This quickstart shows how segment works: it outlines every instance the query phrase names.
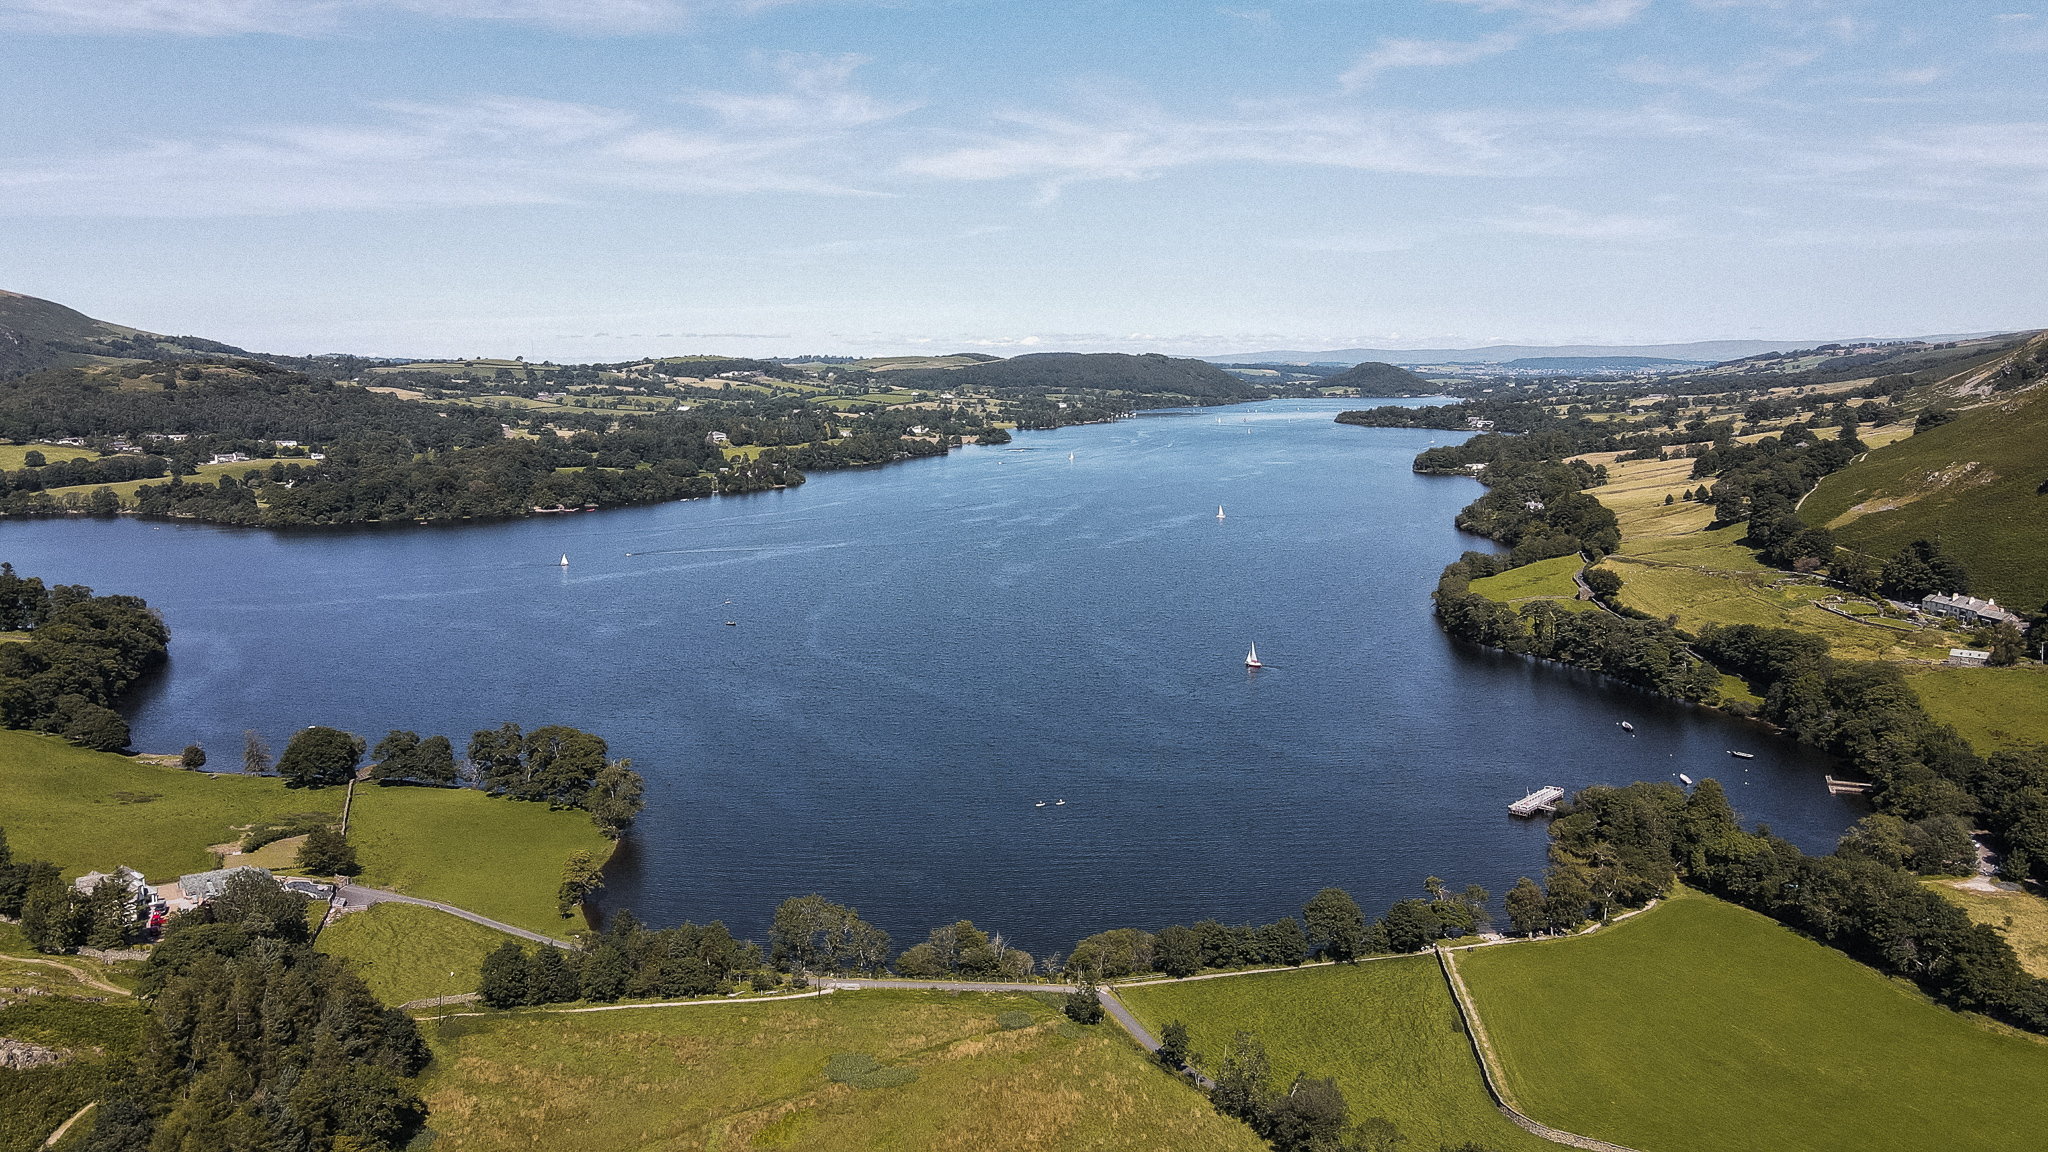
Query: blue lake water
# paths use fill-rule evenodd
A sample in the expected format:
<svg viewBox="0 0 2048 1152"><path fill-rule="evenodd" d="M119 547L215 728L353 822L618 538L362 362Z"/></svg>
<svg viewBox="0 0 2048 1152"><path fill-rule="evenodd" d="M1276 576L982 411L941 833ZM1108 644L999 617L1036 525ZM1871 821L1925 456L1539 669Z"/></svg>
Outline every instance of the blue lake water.
<svg viewBox="0 0 2048 1152"><path fill-rule="evenodd" d="M0 521L0 555L26 574L147 597L173 629L172 661L128 707L138 749L169 751L199 740L221 762L238 763L244 729L261 730L275 750L300 726L326 723L377 738L391 727L466 737L502 721L567 724L601 733L649 779L649 807L612 868L605 903L659 924L716 918L758 940L777 901L813 890L855 906L906 945L963 916L1041 955L1108 926L1275 919L1327 884L1348 888L1371 913L1418 891L1424 875L1503 890L1544 865L1545 823L1514 820L1504 808L1531 786L1718 776L1741 811L1811 851L1829 850L1861 803L1825 793L1826 759L1748 724L1576 672L1451 641L1432 621L1428 596L1444 563L1488 543L1455 531L1452 515L1482 491L1472 480L1415 476L1409 461L1442 433L1337 426L1341 402L1287 401L1019 435L1015 443L874 470L818 474L792 491L458 528L282 533L132 520ZM1242 658L1254 641L1267 668L1248 673Z"/></svg>

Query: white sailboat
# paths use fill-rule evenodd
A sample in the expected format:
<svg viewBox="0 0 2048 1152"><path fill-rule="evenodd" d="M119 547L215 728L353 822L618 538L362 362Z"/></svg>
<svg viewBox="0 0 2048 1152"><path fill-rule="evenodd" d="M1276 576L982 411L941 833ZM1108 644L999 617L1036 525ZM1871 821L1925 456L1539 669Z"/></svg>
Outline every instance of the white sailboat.
<svg viewBox="0 0 2048 1152"><path fill-rule="evenodd" d="M1255 643L1253 643L1247 656L1245 662L1246 666L1251 669L1258 669L1264 666L1257 656Z"/></svg>
<svg viewBox="0 0 2048 1152"><path fill-rule="evenodd" d="M563 554L559 562L559 566L564 567L569 566L569 561L565 553Z"/></svg>
<svg viewBox="0 0 2048 1152"><path fill-rule="evenodd" d="M1219 504L1218 512L1216 518L1221 520L1226 518L1223 507Z"/></svg>

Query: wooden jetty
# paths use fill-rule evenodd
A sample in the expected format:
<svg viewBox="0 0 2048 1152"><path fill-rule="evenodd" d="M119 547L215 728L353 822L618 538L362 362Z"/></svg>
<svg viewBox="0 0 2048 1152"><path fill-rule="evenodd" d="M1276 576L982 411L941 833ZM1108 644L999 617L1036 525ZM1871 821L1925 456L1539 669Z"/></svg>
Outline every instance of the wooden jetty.
<svg viewBox="0 0 2048 1152"><path fill-rule="evenodd" d="M1522 799L1509 805L1508 809L1512 815L1524 817L1533 816L1540 812L1547 813L1555 811L1557 803L1565 797L1565 790L1556 786L1545 786L1529 793Z"/></svg>
<svg viewBox="0 0 2048 1152"><path fill-rule="evenodd" d="M1850 794L1855 795L1861 795L1869 793L1875 787L1874 783L1839 780L1830 775L1824 777L1830 795Z"/></svg>

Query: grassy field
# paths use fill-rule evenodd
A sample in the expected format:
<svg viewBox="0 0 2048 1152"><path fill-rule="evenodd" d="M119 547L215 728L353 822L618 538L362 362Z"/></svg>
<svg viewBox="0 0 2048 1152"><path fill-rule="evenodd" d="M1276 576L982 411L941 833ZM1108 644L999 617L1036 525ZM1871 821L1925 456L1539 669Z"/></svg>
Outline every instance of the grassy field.
<svg viewBox="0 0 2048 1152"><path fill-rule="evenodd" d="M1933 1005L1913 989L1747 910L1699 894L1681 893L1662 907L1595 936L1466 952L1459 963L1524 1111L1545 1123L1652 1152L1934 1150L2016 1148L2034 1143L2048 1114L2048 1043Z"/></svg>
<svg viewBox="0 0 2048 1152"><path fill-rule="evenodd" d="M337 790L289 791L280 779L204 774L79 748L57 737L0 729L0 820L17 859L47 859L62 866L67 877L126 864L158 883L214 866L209 846L237 839L241 828L257 823L284 823L299 813L320 812L337 819L343 796Z"/></svg>
<svg viewBox="0 0 2048 1152"><path fill-rule="evenodd" d="M1833 528L1838 542L1886 558L1917 538L1940 538L1943 550L1968 567L1976 595L1993 597L2024 611L2038 608L2048 597L2048 535L2040 530L2048 511L2048 459L2041 446L2048 429L2048 389L2038 387L1963 413L1950 423L1869 453L1864 459L1823 480L1800 509L1804 519Z"/></svg>
<svg viewBox="0 0 2048 1152"><path fill-rule="evenodd" d="M358 786L348 835L365 870L363 882L416 896L449 903L505 923L560 938L583 927L581 919L564 919L555 912L556 894L565 861L575 850L588 850L601 862L612 849L581 810L550 811L546 805L490 797L472 790Z"/></svg>
<svg viewBox="0 0 2048 1152"><path fill-rule="evenodd" d="M1267 1147L1247 1127L1216 1114L1202 1095L1154 1067L1112 1024L1083 1028L1063 1023L1054 1009L1029 996L871 990L783 1002L456 1020L435 1039L437 1059L422 1080L437 1152L484 1152L529 1148L734 1149L1060 1149L1259 1150ZM827 1078L827 1061L846 1053L864 1053L887 1067L915 1070L915 1082L862 1090ZM996 1018L1015 1010L1030 1014L1031 1025L1006 1031Z"/></svg>
<svg viewBox="0 0 2048 1152"><path fill-rule="evenodd" d="M431 997L476 991L483 954L513 938L435 909L385 902L341 917L320 932L317 942L318 951L349 960L377 996L390 1005Z"/></svg>
<svg viewBox="0 0 2048 1152"><path fill-rule="evenodd" d="M1974 921L1996 928L2013 946L2026 970L2037 977L2048 978L2048 899L2025 891L2005 891L1989 892L1961 887L1959 881L1931 880L1924 883L1944 897L1964 908Z"/></svg>
<svg viewBox="0 0 2048 1152"><path fill-rule="evenodd" d="M2048 668L2030 665L2007 668L1934 667L1910 673L1910 682L1928 711L1937 719L1955 726L1980 754L1987 755L2000 749L2031 743L2048 743Z"/></svg>
<svg viewBox="0 0 2048 1152"><path fill-rule="evenodd" d="M1529 564L1471 582L1470 591L1490 598L1519 606L1536 599L1551 599L1572 610L1598 610L1597 605L1577 599L1578 587L1573 578L1583 565L1583 559L1575 554Z"/></svg>
<svg viewBox="0 0 2048 1152"><path fill-rule="evenodd" d="M1357 1119L1379 1115L1395 1123L1417 1151L1472 1141L1503 1150L1551 1147L1511 1125L1492 1105L1437 961L1429 955L1291 972L1145 986L1120 990L1121 997L1153 1034L1175 1019L1188 1024L1194 1049L1219 1060L1235 1029L1252 1030L1267 1046L1278 1086L1284 1086L1298 1072L1335 1077Z"/></svg>
<svg viewBox="0 0 2048 1152"><path fill-rule="evenodd" d="M1825 638L1835 656L1851 659L1945 659L1949 647L1961 639L1939 629L1907 629L1851 621L1813 606L1813 601L1831 593L1830 589L1806 582L1782 583L1782 574L1726 572L1647 562L1625 554L1607 558L1601 565L1619 574L1625 583L1619 599L1625 605L1657 617L1678 616L1678 627L1693 632L1712 622L1796 629Z"/></svg>

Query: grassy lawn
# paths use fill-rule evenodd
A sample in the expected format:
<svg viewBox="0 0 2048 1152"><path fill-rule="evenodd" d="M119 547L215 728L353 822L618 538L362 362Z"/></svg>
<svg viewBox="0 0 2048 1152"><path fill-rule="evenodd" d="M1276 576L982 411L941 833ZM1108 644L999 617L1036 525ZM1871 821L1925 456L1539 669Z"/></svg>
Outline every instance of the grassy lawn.
<svg viewBox="0 0 2048 1152"><path fill-rule="evenodd" d="M1219 1062L1235 1029L1248 1029L1265 1042L1278 1086L1283 1087L1300 1071L1336 1078L1357 1119L1381 1115L1396 1124L1417 1151L1471 1140L1500 1150L1550 1147L1510 1124L1492 1105L1436 958L1419 956L1292 972L1144 986L1120 991L1121 997L1153 1034L1175 1019L1188 1024L1194 1049Z"/></svg>
<svg viewBox="0 0 2048 1152"><path fill-rule="evenodd" d="M1576 554L1529 564L1471 582L1470 591L1495 600L1520 605L1534 599L1550 599L1562 602L1560 606L1582 610L1598 610L1591 602L1577 600L1578 588L1573 577L1583 566L1583 559Z"/></svg>
<svg viewBox="0 0 2048 1152"><path fill-rule="evenodd" d="M17 859L48 859L63 868L67 877L126 864L158 883L214 866L209 846L239 838L239 828L256 823L283 823L299 812L331 813L337 819L343 798L338 790L289 790L278 778L215 776L82 749L56 737L0 729L0 820Z"/></svg>
<svg viewBox="0 0 2048 1152"><path fill-rule="evenodd" d="M388 902L343 916L319 932L318 951L349 960L379 999L393 1005L431 997L476 991L483 954L512 938L501 933L434 909Z"/></svg>
<svg viewBox="0 0 2048 1152"><path fill-rule="evenodd" d="M2030 892L2016 891L1985 892L1961 887L1959 881L1931 880L1924 883L1944 897L1964 908L1974 921L1996 928L2013 946L2025 970L2038 977L2048 978L2048 900Z"/></svg>
<svg viewBox="0 0 2048 1152"><path fill-rule="evenodd" d="M565 861L576 850L586 850L602 861L612 849L581 810L550 811L545 805L491 797L473 790L385 787L359 785L351 815L350 839L365 870L364 883L458 906L502 922L560 938L583 926L581 919L563 919L555 912L556 894Z"/></svg>
<svg viewBox="0 0 2048 1152"><path fill-rule="evenodd" d="M1259 1150L1267 1147L1247 1127L1216 1114L1202 1095L1152 1066L1115 1026L1064 1027L1056 1011L1030 996L870 990L794 1001L560 1015L531 1014L455 1020L435 1039L436 1059L422 1080L437 1152L534 1148L729 1149L1060 1149ZM886 1067L914 1069L912 1083L860 1089L827 1078L827 1060L846 1053L867 1054ZM1005 1031L996 1018L1015 1010L1030 1014L1030 1025Z"/></svg>
<svg viewBox="0 0 2048 1152"><path fill-rule="evenodd" d="M1544 1123L1653 1152L1932 1150L2026 1147L2038 1140L2048 1082L2048 1043L1933 1005L1918 992L1747 910L1698 894L1682 893L1659 909L1591 937L1466 952L1459 963L1523 1108Z"/></svg>
<svg viewBox="0 0 2048 1152"><path fill-rule="evenodd" d="M1981 755L2028 743L2048 743L2048 668L2032 665L2004 668L1931 667L1908 675L1924 706L1936 719L1954 725Z"/></svg>

